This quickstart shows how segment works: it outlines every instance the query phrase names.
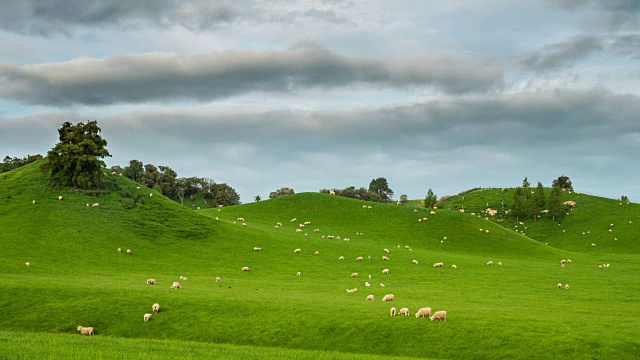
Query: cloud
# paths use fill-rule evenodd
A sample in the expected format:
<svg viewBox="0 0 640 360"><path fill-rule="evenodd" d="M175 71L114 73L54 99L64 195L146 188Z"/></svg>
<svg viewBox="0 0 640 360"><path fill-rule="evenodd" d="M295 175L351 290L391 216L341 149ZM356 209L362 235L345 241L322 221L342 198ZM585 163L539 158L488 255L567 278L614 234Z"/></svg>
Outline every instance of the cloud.
<svg viewBox="0 0 640 360"><path fill-rule="evenodd" d="M71 0L55 1L21 0L8 0L0 2L0 28L7 31L28 35L51 36L57 34L70 36L79 29L92 30L110 27L129 29L135 29L147 26L161 27L178 26L192 30L205 30L213 28L218 24L232 21L237 15L233 9L227 6L225 2L186 2L175 0L134 1L119 0L95 1L88 0L79 2Z"/></svg>
<svg viewBox="0 0 640 360"><path fill-rule="evenodd" d="M175 102L185 100L205 102L252 92L290 93L301 89L317 87L328 88L361 85L398 88L413 86L431 87L444 92L457 93L490 91L501 85L503 76L502 69L496 65L477 63L449 57L436 57L407 62L388 62L379 60L348 57L325 49L307 49L280 51L230 51L191 56L162 53L149 53L137 55L118 55L102 59L90 58L79 58L64 62L20 66L0 65L0 96L26 104L37 104L57 106L66 106L74 104L103 105L118 103Z"/></svg>
<svg viewBox="0 0 640 360"><path fill-rule="evenodd" d="M640 2L633 0L558 0L556 1L551 1L551 3L572 11L578 11L591 10L600 11L606 18L609 29L619 29L626 28L636 30L640 22Z"/></svg>
<svg viewBox="0 0 640 360"><path fill-rule="evenodd" d="M579 35L573 37L566 41L546 45L527 54L519 63L525 67L541 72L551 71L567 67L580 60L582 60L595 52L604 50L604 45L598 37L586 35Z"/></svg>

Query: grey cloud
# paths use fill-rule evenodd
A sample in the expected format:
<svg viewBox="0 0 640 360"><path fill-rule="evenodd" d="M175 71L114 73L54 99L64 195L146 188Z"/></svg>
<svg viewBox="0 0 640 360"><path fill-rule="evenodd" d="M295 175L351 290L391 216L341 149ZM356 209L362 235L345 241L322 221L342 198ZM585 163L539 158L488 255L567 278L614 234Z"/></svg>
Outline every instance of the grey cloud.
<svg viewBox="0 0 640 360"><path fill-rule="evenodd" d="M520 61L521 65L534 70L543 72L554 70L568 66L579 60L583 59L592 53L603 50L604 46L601 40L594 36L580 35L572 38L566 41L547 45L528 54Z"/></svg>
<svg viewBox="0 0 640 360"><path fill-rule="evenodd" d="M502 84L503 70L496 65L472 63L465 60L443 57L403 63L392 63L374 59L352 58L321 49L304 49L295 51L231 51L192 56L158 53L113 56L104 59L80 58L65 62L20 66L0 65L0 96L27 104L41 104L57 106L65 106L74 104L103 105L116 103L171 102L186 100L205 102L251 92L266 92L285 93L312 87L340 87L358 85L385 87L423 86L450 93L481 92L494 90Z"/></svg>
<svg viewBox="0 0 640 360"><path fill-rule="evenodd" d="M591 10L597 10L602 11L607 20L609 29L616 29L627 28L635 30L640 23L640 2L635 0L558 0L556 1L551 1L551 3L572 11Z"/></svg>
<svg viewBox="0 0 640 360"><path fill-rule="evenodd" d="M19 0L5 0L0 3L0 28L9 31L23 34L47 36L55 34L70 36L79 28L91 30L97 27L109 26L134 29L143 26L154 26L163 27L176 25L193 30L202 30L209 29L220 23L232 21L238 14L224 2L185 2L177 0L154 0L132 1L121 0L79 1L65 0L59 1Z"/></svg>

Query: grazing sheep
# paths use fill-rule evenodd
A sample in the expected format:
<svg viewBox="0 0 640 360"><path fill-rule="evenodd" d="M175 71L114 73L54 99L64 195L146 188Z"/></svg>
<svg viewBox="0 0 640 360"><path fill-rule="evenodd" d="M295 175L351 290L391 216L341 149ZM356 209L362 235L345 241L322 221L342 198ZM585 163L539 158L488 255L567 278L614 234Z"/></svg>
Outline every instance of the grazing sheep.
<svg viewBox="0 0 640 360"><path fill-rule="evenodd" d="M372 286L371 285L369 282L365 282L365 286L368 287Z"/></svg>
<svg viewBox="0 0 640 360"><path fill-rule="evenodd" d="M300 229L296 229L295 231L296 233L300 233L303 231Z"/></svg>
<svg viewBox="0 0 640 360"><path fill-rule="evenodd" d="M569 284L565 284L565 289L568 290L569 288Z"/></svg>
<svg viewBox="0 0 640 360"><path fill-rule="evenodd" d="M434 211L430 211L430 215L436 215L436 212Z"/></svg>
<svg viewBox="0 0 640 360"><path fill-rule="evenodd" d="M215 281L217 282L221 282L221 278L220 277L216 277Z"/></svg>
<svg viewBox="0 0 640 360"><path fill-rule="evenodd" d="M156 280L154 279L147 279L147 284L151 285L155 285L156 284Z"/></svg>
<svg viewBox="0 0 640 360"><path fill-rule="evenodd" d="M153 195L151 192L149 195L150 199Z"/></svg>
<svg viewBox="0 0 640 360"><path fill-rule="evenodd" d="M294 250L294 253L300 253L301 251L302 250L298 248Z"/></svg>
<svg viewBox="0 0 640 360"><path fill-rule="evenodd" d="M126 252L128 255L132 255L130 254L132 253L130 249L127 249Z"/></svg>
<svg viewBox="0 0 640 360"><path fill-rule="evenodd" d="M30 267L30 262L26 262L25 265L28 267Z"/></svg>
<svg viewBox="0 0 640 360"><path fill-rule="evenodd" d="M384 287L386 286L382 283L378 284L381 286L379 287Z"/></svg>
<svg viewBox="0 0 640 360"><path fill-rule="evenodd" d="M345 256L341 256L337 259L342 260L346 259L343 257Z"/></svg>
<svg viewBox="0 0 640 360"><path fill-rule="evenodd" d="M374 301L374 295L369 295L366 297L366 301Z"/></svg>
<svg viewBox="0 0 640 360"><path fill-rule="evenodd" d="M396 308L394 307L393 306L390 310L390 316L396 316Z"/></svg>
<svg viewBox="0 0 640 360"><path fill-rule="evenodd" d="M412 263L417 265L418 263L418 261L416 260L412 260Z"/></svg>
<svg viewBox="0 0 640 360"><path fill-rule="evenodd" d="M152 305L152 310L156 313L158 313L160 309L160 305L157 303L156 303Z"/></svg>
<svg viewBox="0 0 640 360"><path fill-rule="evenodd" d="M257 252L262 251L262 248L258 247L254 247L253 250L253 251Z"/></svg>
<svg viewBox="0 0 640 360"><path fill-rule="evenodd" d="M93 206L91 207L99 207L99 203L95 203L91 205Z"/></svg>
<svg viewBox="0 0 640 360"><path fill-rule="evenodd" d="M35 205L36 203L36 201L34 200L32 200L32 204Z"/></svg>
<svg viewBox="0 0 640 360"><path fill-rule="evenodd" d="M451 268L453 269L457 269L457 267L454 263Z"/></svg>
<svg viewBox="0 0 640 360"><path fill-rule="evenodd" d="M331 195L335 195L335 191L334 190L330 190L329 194Z"/></svg>
<svg viewBox="0 0 640 360"><path fill-rule="evenodd" d="M419 220L418 218L418 222L422 222L422 221L421 217Z"/></svg>
<svg viewBox="0 0 640 360"><path fill-rule="evenodd" d="M145 314L144 315L144 321L147 322L148 322L152 315L153 314L147 313Z"/></svg>
<svg viewBox="0 0 640 360"><path fill-rule="evenodd" d="M294 218L289 221L291 222L296 222L297 220L298 219Z"/></svg>
<svg viewBox="0 0 640 360"><path fill-rule="evenodd" d="M598 268L601 269L602 269L602 265L598 265Z"/></svg>
<svg viewBox="0 0 640 360"><path fill-rule="evenodd" d="M566 259L562 259L561 262L561 264L563 264L567 262Z"/></svg>
<svg viewBox="0 0 640 360"><path fill-rule="evenodd" d="M502 266L502 262L498 262L498 264L497 262L498 266Z"/></svg>
<svg viewBox="0 0 640 360"><path fill-rule="evenodd" d="M418 310L415 315L417 317L415 318L425 317L430 318L432 309L430 307L426 307Z"/></svg>
<svg viewBox="0 0 640 360"><path fill-rule="evenodd" d="M437 262L439 263L434 263L433 267L436 268L442 267L445 265L441 262Z"/></svg>
<svg viewBox="0 0 640 360"><path fill-rule="evenodd" d="M239 218L238 216L237 221L243 222L246 220L244 218L240 217Z"/></svg>
<svg viewBox="0 0 640 360"><path fill-rule="evenodd" d="M487 265L493 265L493 261L489 261L488 260Z"/></svg>
<svg viewBox="0 0 640 360"><path fill-rule="evenodd" d="M242 226L245 227L248 225L246 223L242 223Z"/></svg>
<svg viewBox="0 0 640 360"><path fill-rule="evenodd" d="M320 232L320 230L318 229L314 229L313 232L316 233Z"/></svg>
<svg viewBox="0 0 640 360"><path fill-rule="evenodd" d="M302 224L299 224L299 228L305 228L306 225Z"/></svg>
<svg viewBox="0 0 640 360"><path fill-rule="evenodd" d="M594 247L597 245L594 243L592 243L591 246Z"/></svg>
<svg viewBox="0 0 640 360"><path fill-rule="evenodd" d="M242 268L242 271L249 271L249 267L246 267L246 266Z"/></svg>
<svg viewBox="0 0 640 360"><path fill-rule="evenodd" d="M357 292L357 288L352 288L354 289L347 289L345 290L349 293L353 293Z"/></svg>
<svg viewBox="0 0 640 360"><path fill-rule="evenodd" d="M386 295L382 298L382 302L393 301L394 301L394 295L392 294L388 294Z"/></svg>
<svg viewBox="0 0 640 360"><path fill-rule="evenodd" d="M405 249L407 249L408 251L409 247L408 245L407 245L405 245Z"/></svg>
<svg viewBox="0 0 640 360"><path fill-rule="evenodd" d="M301 272L297 272L296 275L297 276L301 276Z"/></svg>
<svg viewBox="0 0 640 360"><path fill-rule="evenodd" d="M356 258L356 261L363 261L363 257L361 256L360 256Z"/></svg>
<svg viewBox="0 0 640 360"><path fill-rule="evenodd" d="M571 259L567 259L567 263L571 263L572 262Z"/></svg>
<svg viewBox="0 0 640 360"><path fill-rule="evenodd" d="M562 283L558 283L557 286L559 289L562 289L563 286Z"/></svg>
<svg viewBox="0 0 640 360"><path fill-rule="evenodd" d="M319 251L315 251L317 252L314 252L314 255L320 255Z"/></svg>
<svg viewBox="0 0 640 360"><path fill-rule="evenodd" d="M382 272L384 274L389 274L389 269L383 269Z"/></svg>
<svg viewBox="0 0 640 360"><path fill-rule="evenodd" d="M179 289L181 288L181 284L178 282L174 282L171 287L171 289Z"/></svg>
<svg viewBox="0 0 640 360"><path fill-rule="evenodd" d="M609 262L608 264L607 262L606 267L609 268L610 266Z"/></svg>
<svg viewBox="0 0 640 360"><path fill-rule="evenodd" d="M371 274L369 274L368 277L370 280L372 278Z"/></svg>
<svg viewBox="0 0 640 360"><path fill-rule="evenodd" d="M140 190L140 186L137 186L136 189L139 190Z"/></svg>
<svg viewBox="0 0 640 360"><path fill-rule="evenodd" d="M77 329L82 335L87 335L92 336L96 335L94 333L93 327L86 327L78 326Z"/></svg>
<svg viewBox="0 0 640 360"><path fill-rule="evenodd" d="M188 281L188 278L183 276L181 276L178 278L182 281Z"/></svg>
<svg viewBox="0 0 640 360"><path fill-rule="evenodd" d="M372 206L367 206L367 209L370 209L368 210L372 209Z"/></svg>
<svg viewBox="0 0 640 360"><path fill-rule="evenodd" d="M414 213L418 212L418 210L416 209L414 209Z"/></svg>
<svg viewBox="0 0 640 360"><path fill-rule="evenodd" d="M215 217L215 221L219 221L219 218L217 217Z"/></svg>
<svg viewBox="0 0 640 360"><path fill-rule="evenodd" d="M118 247L117 252L121 253L123 251L121 250L123 249L119 248Z"/></svg>
<svg viewBox="0 0 640 360"><path fill-rule="evenodd" d="M409 309L407 308L401 308L399 311L399 315L402 316L409 316Z"/></svg>
<svg viewBox="0 0 640 360"><path fill-rule="evenodd" d="M384 253L390 253L390 252L386 247L384 250L383 248Z"/></svg>
<svg viewBox="0 0 640 360"><path fill-rule="evenodd" d="M58 199L60 201L64 200L63 199L63 196L59 196Z"/></svg>
<svg viewBox="0 0 640 360"><path fill-rule="evenodd" d="M351 274L351 278L357 278L359 276L357 272Z"/></svg>
<svg viewBox="0 0 640 360"><path fill-rule="evenodd" d="M387 261L390 259L386 256L382 256L382 260L385 261L386 260Z"/></svg>
<svg viewBox="0 0 640 360"><path fill-rule="evenodd" d="M446 311L436 311L430 319L432 321L438 320L442 320L446 321L447 313Z"/></svg>

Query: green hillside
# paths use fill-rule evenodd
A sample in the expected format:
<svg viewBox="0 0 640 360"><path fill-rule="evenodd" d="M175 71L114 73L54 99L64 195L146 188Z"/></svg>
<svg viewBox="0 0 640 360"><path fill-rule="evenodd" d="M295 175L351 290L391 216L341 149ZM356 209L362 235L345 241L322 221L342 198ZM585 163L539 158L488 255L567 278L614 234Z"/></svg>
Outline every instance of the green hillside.
<svg viewBox="0 0 640 360"><path fill-rule="evenodd" d="M121 189L104 195L49 189L36 163L0 175L0 285L4 290L0 295L0 349L14 358L26 353L38 358L38 345L46 345L56 357L80 356L118 345L135 358L165 358L152 348L166 349L167 358L176 346L185 350L185 357L217 356L235 358L375 358L380 355L439 358L584 358L635 358L640 351L636 292L640 285L640 257L637 242L638 205L623 206L581 194L574 209L562 221L563 234L547 221L527 222L526 236L516 232L508 222L496 222L452 209L430 210L360 201L318 193L305 193L238 206L194 211L121 177L108 175ZM449 311L447 322L433 322L412 316L420 307ZM597 247L574 245L574 233L586 224L593 224L588 242L602 234ZM78 325L95 327L96 337L84 339L75 329ZM411 317L388 316L391 307L409 307ZM612 234L591 216L607 212L606 224L615 223ZM156 302L162 309L147 322L142 319ZM379 301L388 293L396 295L393 303ZM122 354L101 350L101 357L108 358ZM180 281L183 289L170 290L173 281ZM559 282L571 284L569 290L556 289ZM568 258L573 261L562 269L559 260ZM156 278L157 286L146 285L147 278ZM612 263L609 269L596 268L602 262ZM619 234L609 245L605 237ZM433 268L434 262L444 262L443 268ZM370 294L376 298L373 302L364 300ZM307 220L311 225L299 228Z"/></svg>

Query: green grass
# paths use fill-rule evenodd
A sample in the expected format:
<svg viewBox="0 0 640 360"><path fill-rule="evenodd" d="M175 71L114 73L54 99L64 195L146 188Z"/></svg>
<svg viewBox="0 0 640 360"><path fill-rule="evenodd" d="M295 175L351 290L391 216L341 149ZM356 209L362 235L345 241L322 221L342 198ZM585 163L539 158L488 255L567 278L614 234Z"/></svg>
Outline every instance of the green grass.
<svg viewBox="0 0 640 360"><path fill-rule="evenodd" d="M0 176L0 310L0 352L10 358L40 358L39 345L51 349L51 358L82 357L85 346L96 351L95 357L117 357L128 352L151 358L175 357L176 348L186 348L184 357L265 358L328 358L390 356L438 358L635 358L640 351L640 338L637 291L640 287L640 253L635 221L628 225L628 216L640 214L639 207L579 194L576 208L562 220L563 233L549 220L527 221L526 237L516 232L508 221L497 222L453 210L440 209L432 216L427 209L370 203L318 193L306 193L239 206L193 211L119 176L112 179L122 188L141 196L136 207L127 211L120 191L96 197L69 190L49 190L35 163ZM588 240L575 234L598 213L608 213L602 224L613 223L618 242L606 242L607 228L596 249L589 245L601 230L594 223L587 246L573 243ZM414 318L416 309L426 306L449 312L447 323ZM409 307L412 317L389 317L389 307ZM78 325L95 327L95 338L82 338L75 329ZM146 323L141 319L156 301L162 309ZM168 289L182 275L189 277L180 290ZM394 304L379 301L386 292L396 294ZM313 222L300 233L294 231L303 221ZM381 261L384 247L390 249L390 261ZM556 289L557 282L570 283L571 290ZM503 267L485 265L488 260L503 261ZM612 268L597 270L597 263L610 262ZM132 256L116 252L117 247L133 250ZM156 278L158 286L145 285L146 278ZM322 235L341 236L341 240L323 240ZM562 258L574 260L564 268L559 267ZM444 261L445 268L432 268L432 263ZM344 289L355 287L360 291L349 295ZM474 200L485 206L486 194ZM370 293L376 297L374 302L364 301ZM359 272L360 278L350 278L351 272ZM388 276L380 272L385 268L392 270ZM98 209L85 205L100 202ZM256 246L264 248L262 252L251 251ZM246 228L236 218L244 217Z"/></svg>

